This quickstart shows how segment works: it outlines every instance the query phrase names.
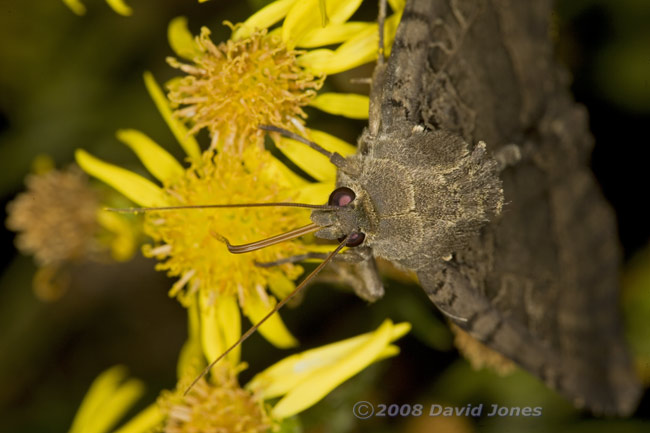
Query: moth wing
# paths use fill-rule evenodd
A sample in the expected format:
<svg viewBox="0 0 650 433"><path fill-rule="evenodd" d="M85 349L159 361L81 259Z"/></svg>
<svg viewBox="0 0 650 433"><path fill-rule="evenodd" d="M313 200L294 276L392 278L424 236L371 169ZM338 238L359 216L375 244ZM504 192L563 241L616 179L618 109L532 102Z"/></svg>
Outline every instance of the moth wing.
<svg viewBox="0 0 650 433"><path fill-rule="evenodd" d="M553 183L548 183L547 173L530 166L523 166L504 174L504 190L510 202L498 222L485 228L468 249L456 253L453 261L437 272L418 272L420 282L432 301L459 326L483 343L514 361L572 400L577 407L586 406L595 413L626 415L633 411L638 401L641 389L625 344L618 308L618 248L612 212L602 198L588 169L577 170Z"/></svg>
<svg viewBox="0 0 650 433"><path fill-rule="evenodd" d="M523 2L516 0L410 0L406 4L382 81L382 90L375 95L381 100L380 131L385 133L401 128L403 122L458 134L471 144L483 139L492 150L505 144L504 138L515 139L540 116L548 95L556 90L556 73L548 33L552 4L550 0Z"/></svg>
<svg viewBox="0 0 650 433"><path fill-rule="evenodd" d="M513 360L580 405L585 405L595 412L628 414L636 407L640 391L624 341L618 309L618 281L619 253L614 219L586 165L592 145L584 111L572 102L566 91L562 71L554 64L548 35L551 1L522 2L515 0L412 0L407 3L386 69L381 99L380 132L394 135L408 123L458 134L472 145L483 139L492 152L511 143L519 144L524 160L502 172L505 205L501 217L487 226L467 250L457 251L454 260L438 271L437 264L417 275L433 302L453 319L464 330Z"/></svg>

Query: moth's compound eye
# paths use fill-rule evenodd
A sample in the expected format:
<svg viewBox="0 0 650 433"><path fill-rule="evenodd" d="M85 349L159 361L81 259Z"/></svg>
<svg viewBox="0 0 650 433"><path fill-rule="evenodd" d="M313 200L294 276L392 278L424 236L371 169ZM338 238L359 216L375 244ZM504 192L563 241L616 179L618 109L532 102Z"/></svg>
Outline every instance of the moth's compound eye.
<svg viewBox="0 0 650 433"><path fill-rule="evenodd" d="M363 242L365 238L365 234L361 232L352 232L348 237L346 244L347 247L355 247L359 245ZM340 243L341 242L343 241L344 237L342 237L338 239Z"/></svg>
<svg viewBox="0 0 650 433"><path fill-rule="evenodd" d="M352 202L356 198L356 194L350 188L344 187L339 187L333 191L330 195L328 202L329 206L336 206L343 207L347 205Z"/></svg>

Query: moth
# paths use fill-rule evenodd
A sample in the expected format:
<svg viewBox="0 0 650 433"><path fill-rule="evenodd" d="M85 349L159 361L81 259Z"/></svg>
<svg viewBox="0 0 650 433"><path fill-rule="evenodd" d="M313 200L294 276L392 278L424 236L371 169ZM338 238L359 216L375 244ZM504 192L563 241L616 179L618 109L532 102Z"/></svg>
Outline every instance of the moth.
<svg viewBox="0 0 650 433"><path fill-rule="evenodd" d="M343 159L335 154L331 160L339 167L337 185L329 204L342 207L339 211L313 210L310 219L321 228L315 235L327 239L347 239L348 251L340 256L354 263L367 284L355 291L369 301L384 294L374 261L378 256L415 272L428 297L453 323L484 344L511 359L573 402L598 414L629 415L635 408L641 392L624 340L618 308L618 266L620 261L614 214L602 196L587 164L592 144L585 109L573 102L568 92L566 74L553 60L549 31L550 1L523 2L516 0L408 0L387 64L379 64L373 78L369 125L358 142L358 154Z"/></svg>
<svg viewBox="0 0 650 433"><path fill-rule="evenodd" d="M308 280L346 245L350 248L337 258L353 263L363 283L354 288L358 295L371 301L384 295L374 258L383 258L415 273L429 298L450 321L487 346L512 360L573 402L597 414L628 415L635 409L642 391L624 341L618 308L618 269L620 258L614 214L601 194L587 165L592 145L585 109L573 102L567 90L566 73L554 63L549 35L550 0L523 2L516 0L408 0L387 63L380 58L373 77L369 122L359 141L357 154L344 158L290 132L268 125L260 129L284 133L326 154L338 168L337 186L327 205L273 204L185 206L190 207L231 207L276 205L312 207L311 225L261 241L235 247L218 235L233 253L244 253L311 232L321 238L339 240L339 246L320 264ZM211 363L194 383L229 351L255 331L259 324L245 332L239 342ZM304 286L304 281L260 322L266 320Z"/></svg>

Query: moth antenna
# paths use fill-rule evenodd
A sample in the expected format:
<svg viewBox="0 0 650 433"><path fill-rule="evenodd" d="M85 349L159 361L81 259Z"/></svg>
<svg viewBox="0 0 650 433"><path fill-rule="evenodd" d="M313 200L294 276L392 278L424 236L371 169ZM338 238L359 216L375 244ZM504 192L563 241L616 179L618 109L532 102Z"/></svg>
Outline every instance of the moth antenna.
<svg viewBox="0 0 650 433"><path fill-rule="evenodd" d="M309 252L304 254L287 257L282 258L274 261L268 262L255 262L255 266L263 268L268 268L281 265L287 263L295 263L311 259L317 259L324 260L328 255L324 253L314 252Z"/></svg>
<svg viewBox="0 0 650 433"><path fill-rule="evenodd" d="M220 241L226 244L229 251L234 254L240 254L254 251L289 240L320 230L322 227L316 224L312 223L311 224L277 235L262 240L240 245L233 245L223 236L211 231L211 234Z"/></svg>
<svg viewBox="0 0 650 433"><path fill-rule="evenodd" d="M121 213L142 213L150 211L163 211L185 209L198 209L221 208L243 208L266 207L292 207L325 210L334 210L338 207L329 205L315 205L302 203L282 202L275 202L271 203L253 203L231 204L218 204L196 205L162 206L164 207L145 207L119 208L105 207L104 210Z"/></svg>
<svg viewBox="0 0 650 433"><path fill-rule="evenodd" d="M383 65L385 61L384 54L384 32L386 12L386 0L379 0L378 28L379 32L379 37L378 58L377 62L379 65Z"/></svg>
<svg viewBox="0 0 650 433"><path fill-rule="evenodd" d="M288 295L283 299L266 315L257 323L252 326L231 346L217 358L207 366L202 371L193 381L184 392L184 395L187 395L194 385L202 378L222 359L249 337L267 320L278 311L290 300L330 262L334 256L340 252L346 245L348 236L346 235L337 248L330 253L325 260L318 265L311 274L310 274Z"/></svg>
<svg viewBox="0 0 650 433"><path fill-rule="evenodd" d="M279 133L287 137L303 143L327 157L333 165L342 170L346 165L346 159L338 153L328 151L316 143L285 129L271 125L259 125L258 128L262 130Z"/></svg>

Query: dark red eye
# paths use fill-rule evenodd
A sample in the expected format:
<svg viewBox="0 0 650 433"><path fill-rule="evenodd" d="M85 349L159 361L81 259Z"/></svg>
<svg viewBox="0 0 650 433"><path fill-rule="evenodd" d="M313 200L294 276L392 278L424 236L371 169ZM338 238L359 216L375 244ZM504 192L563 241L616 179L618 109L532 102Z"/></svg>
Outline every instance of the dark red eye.
<svg viewBox="0 0 650 433"><path fill-rule="evenodd" d="M348 237L346 244L347 247L355 247L359 245L363 242L365 238L365 234L361 232L352 232ZM341 242L343 241L344 237L338 239L340 243Z"/></svg>
<svg viewBox="0 0 650 433"><path fill-rule="evenodd" d="M355 193L350 189L346 187L339 187L333 191L330 195L328 202L329 206L336 206L343 207L347 205L353 201L356 197Z"/></svg>

